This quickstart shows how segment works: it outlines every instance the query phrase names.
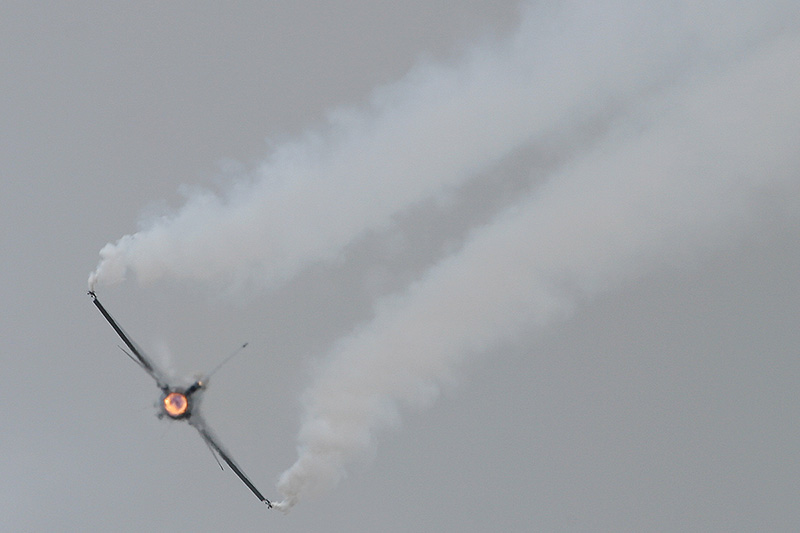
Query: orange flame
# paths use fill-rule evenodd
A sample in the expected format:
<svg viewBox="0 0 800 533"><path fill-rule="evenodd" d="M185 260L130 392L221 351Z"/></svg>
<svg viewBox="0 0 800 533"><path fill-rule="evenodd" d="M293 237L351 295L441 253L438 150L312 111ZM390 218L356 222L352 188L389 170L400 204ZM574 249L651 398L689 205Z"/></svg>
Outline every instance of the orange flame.
<svg viewBox="0 0 800 533"><path fill-rule="evenodd" d="M184 394L177 392L171 392L164 398L163 402L164 408L168 415L172 417L178 417L186 413L188 406L188 400Z"/></svg>

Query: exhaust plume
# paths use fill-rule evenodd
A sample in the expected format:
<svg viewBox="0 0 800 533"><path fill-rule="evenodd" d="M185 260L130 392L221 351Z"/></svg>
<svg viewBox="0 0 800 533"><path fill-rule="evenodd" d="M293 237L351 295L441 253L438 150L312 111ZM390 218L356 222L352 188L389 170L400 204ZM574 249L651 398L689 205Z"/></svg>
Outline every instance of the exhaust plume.
<svg viewBox="0 0 800 533"><path fill-rule="evenodd" d="M147 223L137 232L105 246L88 284L119 282L130 270L143 282L165 277L191 279L234 287L270 287L287 280L312 263L330 261L365 234L389 228L396 216L422 201L453 191L496 163L546 137L559 139L556 149L569 155L537 185L519 195L513 204L473 230L456 251L438 261L406 290L377 302L373 319L336 343L320 364L304 397L297 460L280 478L278 486L285 499L274 506L286 511L305 496L333 488L349 464L373 449L377 432L396 425L403 406L422 407L434 399L456 365L467 356L490 353L502 341L565 318L581 299L592 298L659 264L683 264L707 249L734 244L741 234L761 224L768 209L796 217L800 206L800 8L795 1L673 1L638 4L576 0L523 8L519 28L508 38L479 44L450 65L420 64L398 83L379 89L364 109L342 109L331 114L328 123L293 142L277 146L254 175L223 195L196 193L174 214ZM587 121L602 121L606 128L588 143L574 131Z"/></svg>

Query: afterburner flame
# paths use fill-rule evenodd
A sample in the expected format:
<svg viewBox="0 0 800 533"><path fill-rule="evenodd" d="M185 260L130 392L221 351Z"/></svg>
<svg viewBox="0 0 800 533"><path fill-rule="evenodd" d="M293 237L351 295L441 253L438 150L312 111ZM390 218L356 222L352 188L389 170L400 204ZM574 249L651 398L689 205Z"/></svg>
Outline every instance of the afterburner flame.
<svg viewBox="0 0 800 533"><path fill-rule="evenodd" d="M164 408L167 414L172 417L180 417L186 413L189 405L187 397L183 393L175 392L171 392L164 398L163 403Z"/></svg>

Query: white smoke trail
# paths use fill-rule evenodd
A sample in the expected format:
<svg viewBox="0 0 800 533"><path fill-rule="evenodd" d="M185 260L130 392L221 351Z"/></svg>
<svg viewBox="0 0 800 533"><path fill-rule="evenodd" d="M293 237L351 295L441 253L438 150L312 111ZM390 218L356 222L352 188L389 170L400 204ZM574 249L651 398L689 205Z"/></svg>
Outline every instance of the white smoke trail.
<svg viewBox="0 0 800 533"><path fill-rule="evenodd" d="M248 283L267 286L284 281L312 262L334 259L346 245L369 231L387 227L395 214L420 201L458 186L481 170L537 136L567 129L575 119L591 117L714 57L737 33L741 15L731 20L722 9L705 11L668 2L632 8L625 2L566 2L558 9L528 8L519 30L510 38L476 47L451 66L421 64L400 82L378 91L366 110L342 109L332 113L326 127L310 132L295 142L279 145L250 180L243 180L223 197L209 192L196 192L177 213L145 222L142 229L102 248L98 269L90 275L89 284L118 282L132 270L142 282L166 276L212 281L236 287ZM745 14L753 32L764 31L763 9ZM695 34L709 27L708 16L714 16L715 39L697 40ZM692 41L691 55L681 48Z"/></svg>
<svg viewBox="0 0 800 533"><path fill-rule="evenodd" d="M251 180L242 182L224 196L198 192L175 214L153 221L101 250L101 260L88 284L118 282L130 270L143 282L167 276L240 285L282 283L312 262L330 260L363 234L390 226L394 216L423 200L458 187L492 164L540 137L555 134L574 153L569 134L577 123L603 116L615 120L604 138L549 177L549 182L472 234L459 253L443 259L406 292L380 303L374 320L334 346L307 393L297 461L279 480L286 510L304 495L334 486L348 463L373 446L375 431L394 422L399 403L423 404L435 397L437 385L466 354L488 352L498 341L566 315L577 298L594 295L656 262L675 261L732 238L755 219L750 196L765 187L779 187L786 204L798 208L798 143L800 139L798 7L796 1L734 1L596 2L576 0L525 8L519 29L508 39L478 45L450 66L421 64L398 83L377 91L369 108L335 111L326 126L276 148Z"/></svg>
<svg viewBox="0 0 800 533"><path fill-rule="evenodd" d="M601 144L556 174L549 183L490 224L476 231L460 252L440 262L404 294L383 302L372 322L337 344L306 394L305 418L299 437L299 460L280 478L279 487L286 499L278 507L287 511L302 495L335 485L348 462L372 447L376 430L393 424L399 403L423 404L435 395L436 385L466 354L487 352L493 345L523 330L543 325L565 314L577 298L590 297L657 262L679 262L701 250L728 242L764 214L755 199L766 190L779 199L767 205L800 208L800 70L789 66L800 64L800 35L780 37L716 71L692 78L643 102L618 125Z"/></svg>

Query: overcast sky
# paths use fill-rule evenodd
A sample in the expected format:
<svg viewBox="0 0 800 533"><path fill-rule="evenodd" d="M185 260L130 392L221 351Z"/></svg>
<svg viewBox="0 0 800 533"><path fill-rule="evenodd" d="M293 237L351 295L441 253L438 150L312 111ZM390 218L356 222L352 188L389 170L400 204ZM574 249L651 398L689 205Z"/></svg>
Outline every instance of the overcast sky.
<svg viewBox="0 0 800 533"><path fill-rule="evenodd" d="M260 2L8 3L0 20L0 225L2 229L0 440L0 522L10 531L68 530L487 531L791 530L800 520L800 435L797 431L800 333L800 152L800 9L792 2L627 2L419 2L296 2L280 6ZM158 388L115 346L120 343L85 294L89 273L101 300L154 361L181 380L208 372L244 341L250 347L215 375L202 405L207 422L266 497L294 506L288 514L264 508L230 470L222 473L192 427L155 418Z"/></svg>

